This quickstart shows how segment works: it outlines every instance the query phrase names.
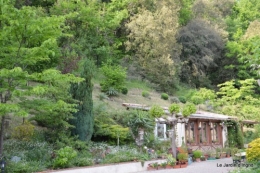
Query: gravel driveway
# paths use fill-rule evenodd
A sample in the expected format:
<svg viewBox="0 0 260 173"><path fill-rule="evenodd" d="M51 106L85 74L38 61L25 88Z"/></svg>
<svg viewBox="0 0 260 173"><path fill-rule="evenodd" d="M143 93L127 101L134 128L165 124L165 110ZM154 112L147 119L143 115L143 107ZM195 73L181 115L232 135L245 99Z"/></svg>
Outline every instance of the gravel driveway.
<svg viewBox="0 0 260 173"><path fill-rule="evenodd" d="M232 164L232 158L225 158L223 159L211 160L199 162L194 162L191 164L186 167L188 168L172 169L165 169L161 170L149 171L137 172L140 173L227 173L231 170L236 169L233 167L224 167L225 164ZM222 164L222 167L220 167L220 164Z"/></svg>

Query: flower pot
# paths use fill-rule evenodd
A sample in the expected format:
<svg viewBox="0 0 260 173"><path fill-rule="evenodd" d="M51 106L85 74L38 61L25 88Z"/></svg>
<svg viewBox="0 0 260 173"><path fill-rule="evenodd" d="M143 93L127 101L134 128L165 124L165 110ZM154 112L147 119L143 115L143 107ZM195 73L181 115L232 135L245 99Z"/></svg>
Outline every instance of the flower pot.
<svg viewBox="0 0 260 173"><path fill-rule="evenodd" d="M188 165L188 163L186 162L181 164L180 163L180 168L186 168Z"/></svg>
<svg viewBox="0 0 260 173"><path fill-rule="evenodd" d="M148 166L147 169L149 171L156 170L158 169L150 166Z"/></svg>
<svg viewBox="0 0 260 173"><path fill-rule="evenodd" d="M196 158L196 162L201 162L200 158Z"/></svg>
<svg viewBox="0 0 260 173"><path fill-rule="evenodd" d="M174 165L173 169L174 167L174 169L181 168L179 164L175 164L177 165Z"/></svg>
<svg viewBox="0 0 260 173"><path fill-rule="evenodd" d="M173 169L175 167L171 165L166 165L166 169Z"/></svg>

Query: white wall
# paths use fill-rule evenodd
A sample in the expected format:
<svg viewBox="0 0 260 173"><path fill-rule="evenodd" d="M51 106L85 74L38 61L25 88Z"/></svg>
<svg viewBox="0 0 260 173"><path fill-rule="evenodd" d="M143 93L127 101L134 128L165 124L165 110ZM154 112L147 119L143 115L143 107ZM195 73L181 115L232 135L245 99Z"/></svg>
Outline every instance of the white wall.
<svg viewBox="0 0 260 173"><path fill-rule="evenodd" d="M228 135L227 137L227 133L228 134L227 130L227 126L225 125L223 125L222 134L223 143L223 147L225 147L225 144L227 140Z"/></svg>
<svg viewBox="0 0 260 173"><path fill-rule="evenodd" d="M53 172L54 173L132 173L137 172L146 171L149 163L152 163L156 162L161 163L167 161L163 159L164 160L157 160L149 161L145 161L144 166L141 165L141 162L122 163L115 164L109 165L104 165L89 167L85 167L69 169L54 171L48 171L49 173Z"/></svg>
<svg viewBox="0 0 260 173"><path fill-rule="evenodd" d="M185 124L186 123L177 123L177 129L176 127L177 132L176 135L177 133L176 142L177 147L180 147L182 144L182 137L184 137L183 139L185 143Z"/></svg>

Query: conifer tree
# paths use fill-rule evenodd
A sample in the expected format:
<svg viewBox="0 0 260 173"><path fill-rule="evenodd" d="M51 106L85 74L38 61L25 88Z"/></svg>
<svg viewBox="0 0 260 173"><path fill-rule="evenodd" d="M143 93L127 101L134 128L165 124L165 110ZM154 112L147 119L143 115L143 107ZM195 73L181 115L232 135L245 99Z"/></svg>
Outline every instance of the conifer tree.
<svg viewBox="0 0 260 173"><path fill-rule="evenodd" d="M76 127L72 129L72 134L74 135L78 135L79 139L84 141L86 140L90 140L92 136L93 132L94 123L93 112L92 114L93 108L92 91L93 87L91 81L93 74L93 68L91 68L95 65L90 60L86 59L82 63L80 69L80 77L84 78L85 80L84 81L77 84L72 84L71 88L71 92L72 96L74 99L79 101L78 106L78 111L74 113L74 119L71 120L71 124L75 126Z"/></svg>

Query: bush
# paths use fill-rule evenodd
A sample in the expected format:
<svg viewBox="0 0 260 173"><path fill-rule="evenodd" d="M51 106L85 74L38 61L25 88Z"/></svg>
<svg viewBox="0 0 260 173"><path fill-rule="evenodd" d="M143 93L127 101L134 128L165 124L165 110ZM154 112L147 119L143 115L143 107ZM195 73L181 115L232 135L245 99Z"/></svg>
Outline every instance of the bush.
<svg viewBox="0 0 260 173"><path fill-rule="evenodd" d="M246 150L246 157L248 161L260 161L260 138L253 140L250 144L249 142L249 146Z"/></svg>
<svg viewBox="0 0 260 173"><path fill-rule="evenodd" d="M71 165L71 161L77 156L77 152L71 147L66 146L66 147L59 149L56 154L56 158L54 159L53 166L55 168L66 168L70 166Z"/></svg>
<svg viewBox="0 0 260 173"><path fill-rule="evenodd" d="M107 96L108 95L102 92L99 94L99 100L101 100L101 101L105 99L109 99L109 97Z"/></svg>
<svg viewBox="0 0 260 173"><path fill-rule="evenodd" d="M111 88L110 86L106 92L107 95L110 96L117 96L119 94L118 90L112 87Z"/></svg>
<svg viewBox="0 0 260 173"><path fill-rule="evenodd" d="M123 87L121 91L123 93L121 94L127 95L128 91L129 90L125 87Z"/></svg>
<svg viewBox="0 0 260 173"><path fill-rule="evenodd" d="M166 100L168 100L169 97L168 94L164 93L161 94L161 99Z"/></svg>
<svg viewBox="0 0 260 173"><path fill-rule="evenodd" d="M51 157L51 153L53 152L53 147L47 143L45 142L25 141L16 140L10 139L12 140L7 140L4 142L5 156L6 158L10 158L14 156L22 157L20 158L23 160L30 161L30 160L42 162L49 162Z"/></svg>
<svg viewBox="0 0 260 173"><path fill-rule="evenodd" d="M31 122L25 121L23 124L16 127L15 127L13 132L12 133L12 137L16 139L22 140L26 140L27 141L31 139L33 137L34 133L35 126L30 123Z"/></svg>
<svg viewBox="0 0 260 173"><path fill-rule="evenodd" d="M80 167L87 166L91 166L95 163L93 163L93 159L91 158L82 157L78 157L74 159L73 160L73 165L76 166Z"/></svg>
<svg viewBox="0 0 260 173"><path fill-rule="evenodd" d="M161 117L164 113L165 115L165 113L162 107L158 106L159 105L154 105L154 107L153 105L149 111L149 113L152 117L156 118Z"/></svg>
<svg viewBox="0 0 260 173"><path fill-rule="evenodd" d="M41 162L34 161L28 162L24 161L20 161L16 163L11 161L6 164L6 172L15 173L29 173L42 171L46 169L46 165L45 165Z"/></svg>
<svg viewBox="0 0 260 173"><path fill-rule="evenodd" d="M180 101L178 97L171 97L170 100L171 103L180 103Z"/></svg>
<svg viewBox="0 0 260 173"><path fill-rule="evenodd" d="M180 96L179 98L180 102L185 104L187 101L185 97L184 96Z"/></svg>
<svg viewBox="0 0 260 173"><path fill-rule="evenodd" d="M194 152L193 150L193 156L195 159L200 158L201 158L202 154L203 153L199 150L195 150Z"/></svg>
<svg viewBox="0 0 260 173"><path fill-rule="evenodd" d="M169 109L170 113L179 113L180 111L180 105L179 105L175 103L174 103L170 105Z"/></svg>
<svg viewBox="0 0 260 173"><path fill-rule="evenodd" d="M148 91L142 91L142 96L146 98L148 98L150 95Z"/></svg>
<svg viewBox="0 0 260 173"><path fill-rule="evenodd" d="M191 97L191 102L195 104L196 105L202 104L204 100L203 99L202 97L194 95L194 96Z"/></svg>
<svg viewBox="0 0 260 173"><path fill-rule="evenodd" d="M196 106L195 105L191 103L186 103L188 104L185 104L182 111L182 115L185 117L187 117L196 112Z"/></svg>
<svg viewBox="0 0 260 173"><path fill-rule="evenodd" d="M111 87L120 92L123 87L124 87L126 79L126 69L121 67L121 66L104 65L101 69L105 77L105 79L100 83L101 87L101 91L105 92L109 91L109 87L110 89Z"/></svg>

